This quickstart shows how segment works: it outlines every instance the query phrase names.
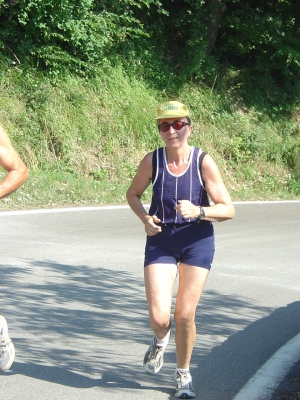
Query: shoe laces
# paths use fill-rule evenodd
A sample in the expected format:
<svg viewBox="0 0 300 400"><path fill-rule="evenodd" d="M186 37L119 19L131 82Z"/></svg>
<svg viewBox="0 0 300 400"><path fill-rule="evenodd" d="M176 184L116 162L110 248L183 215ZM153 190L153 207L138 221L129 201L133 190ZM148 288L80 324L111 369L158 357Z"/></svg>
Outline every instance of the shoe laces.
<svg viewBox="0 0 300 400"><path fill-rule="evenodd" d="M0 339L0 357L1 359L4 355L6 346L7 345L4 337L1 334Z"/></svg>
<svg viewBox="0 0 300 400"><path fill-rule="evenodd" d="M0 358L4 356L7 345L11 342L11 339L7 340L7 338L4 334L3 329L0 329L1 334L0 335Z"/></svg>
<svg viewBox="0 0 300 400"><path fill-rule="evenodd" d="M153 341L152 346L151 344L151 349L148 357L149 361L149 362L154 361L156 361L160 356L163 350L163 347L159 346Z"/></svg>
<svg viewBox="0 0 300 400"><path fill-rule="evenodd" d="M188 386L191 381L192 381L191 376L189 372L181 372L181 373L177 371L175 378L177 382L178 386L178 388L183 388Z"/></svg>

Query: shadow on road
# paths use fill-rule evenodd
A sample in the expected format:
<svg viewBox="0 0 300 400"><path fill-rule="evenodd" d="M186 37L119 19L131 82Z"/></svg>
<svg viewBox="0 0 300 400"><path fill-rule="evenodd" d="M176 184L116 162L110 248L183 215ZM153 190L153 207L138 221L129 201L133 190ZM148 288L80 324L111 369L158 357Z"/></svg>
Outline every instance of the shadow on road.
<svg viewBox="0 0 300 400"><path fill-rule="evenodd" d="M280 308L273 311L269 310L270 314L253 322L249 321L248 315L239 315L239 309L238 304L241 299L225 299L217 293L210 293L210 298L216 301L204 300L202 306L206 311L205 316L197 315L198 324L205 327L199 330L205 332L211 325L211 330L218 331L221 336L227 329L228 339L218 346L214 347L208 355L198 357L196 361L198 367L194 379L194 385L203 398L214 399L231 400L265 362L281 347L300 332L300 301L292 303L285 307ZM231 318L239 320L244 327L248 318L248 323L245 328L235 333L230 334L228 330L230 323L224 315L224 307L233 305ZM208 314L207 308L216 307L215 311L222 310L220 317ZM244 311L245 301L241 301L240 309ZM236 391L233 393L231 382L235 382ZM248 312L255 307L249 304L247 308ZM261 307L256 309L267 312L268 310Z"/></svg>
<svg viewBox="0 0 300 400"><path fill-rule="evenodd" d="M11 335L17 350L16 359L9 373L22 375L62 385L78 388L89 388L94 387L111 388L146 389L169 393L169 376L161 374L159 380L152 381L152 377L144 373L142 366L142 357L150 342L152 335L149 325L147 308L144 291L143 278L134 276L127 271L113 270L104 267L92 268L86 265L73 265L61 264L49 261L23 261L23 267L0 265L3 285L3 295L9 304L9 321ZM131 347L137 348L137 344L141 350L133 352Z"/></svg>
<svg viewBox="0 0 300 400"><path fill-rule="evenodd" d="M146 387L134 381L132 373L130 380L126 379L122 376L122 370L117 371L115 372L107 371L103 373L101 378L93 378L76 373L64 368L50 366L38 364L14 362L13 366L10 371L10 375L15 374L19 374L30 377L32 378L70 387L82 389L95 387L112 389L116 388L120 389L124 388L135 389L145 389ZM153 387L153 389L163 392L169 392L163 387ZM148 386L147 389L151 389Z"/></svg>
<svg viewBox="0 0 300 400"><path fill-rule="evenodd" d="M75 265L61 264L50 261L38 261L22 260L23 266L0 265L3 297L9 300L11 334L17 349L17 358L10 372L71 387L80 388L100 387L157 390L172 396L174 383L172 377L175 366L174 344L166 354L166 366L161 374L154 379L146 375L141 368L141 359L152 336L149 324L142 277L121 269L112 270L101 266L97 268L86 265ZM201 398L231 400L268 358L300 331L300 301L275 310L250 303L247 298L226 296L214 291L206 291L197 310L196 320L198 333L192 361L194 386ZM204 342L206 335L213 341L210 345ZM230 384L235 381L235 393Z"/></svg>

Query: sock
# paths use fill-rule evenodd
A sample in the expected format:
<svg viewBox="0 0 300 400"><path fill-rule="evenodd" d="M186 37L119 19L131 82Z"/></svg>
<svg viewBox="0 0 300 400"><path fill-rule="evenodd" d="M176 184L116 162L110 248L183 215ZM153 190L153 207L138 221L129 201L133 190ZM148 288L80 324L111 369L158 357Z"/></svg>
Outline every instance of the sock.
<svg viewBox="0 0 300 400"><path fill-rule="evenodd" d="M176 369L175 373L179 372L180 374L185 373L189 373L189 367L185 369L184 368L180 368L176 367Z"/></svg>
<svg viewBox="0 0 300 400"><path fill-rule="evenodd" d="M170 334L170 329L167 334L164 338L160 340L156 337L156 344L158 344L158 345L163 347L167 346L168 342L169 342Z"/></svg>

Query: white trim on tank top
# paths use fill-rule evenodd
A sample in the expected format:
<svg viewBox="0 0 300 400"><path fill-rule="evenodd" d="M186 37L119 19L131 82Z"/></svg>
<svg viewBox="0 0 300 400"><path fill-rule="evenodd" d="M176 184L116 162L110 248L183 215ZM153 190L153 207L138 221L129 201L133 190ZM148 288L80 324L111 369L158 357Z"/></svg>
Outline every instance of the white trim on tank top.
<svg viewBox="0 0 300 400"><path fill-rule="evenodd" d="M194 150L194 146L192 146L191 151L189 157L189 162L186 168L182 173L178 175L171 173L168 167L166 153L166 147L163 148L163 155L166 167L166 169L171 176L176 177L180 177L184 175L187 171L191 164L193 157Z"/></svg>

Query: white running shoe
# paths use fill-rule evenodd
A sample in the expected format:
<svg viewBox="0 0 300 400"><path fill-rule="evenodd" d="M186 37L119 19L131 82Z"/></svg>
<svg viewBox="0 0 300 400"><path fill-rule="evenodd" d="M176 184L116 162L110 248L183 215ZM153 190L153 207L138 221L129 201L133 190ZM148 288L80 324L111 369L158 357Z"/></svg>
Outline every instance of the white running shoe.
<svg viewBox="0 0 300 400"><path fill-rule="evenodd" d="M0 371L4 371L9 369L11 366L14 360L15 354L15 349L13 344L11 340L8 335L8 327L6 319L1 315L0 316Z"/></svg>
<svg viewBox="0 0 300 400"><path fill-rule="evenodd" d="M167 346L168 345L162 346L158 345L156 339L156 337L154 337L150 344L149 348L145 354L143 362L144 368L147 373L154 374L158 372L161 368L163 364L163 358L164 352ZM170 331L168 344L169 343L171 335L171 331Z"/></svg>
<svg viewBox="0 0 300 400"><path fill-rule="evenodd" d="M175 397L177 398L184 399L188 399L195 398L195 392L192 385L192 378L189 372L185 372L181 373L177 371L176 370L175 377L176 382Z"/></svg>

